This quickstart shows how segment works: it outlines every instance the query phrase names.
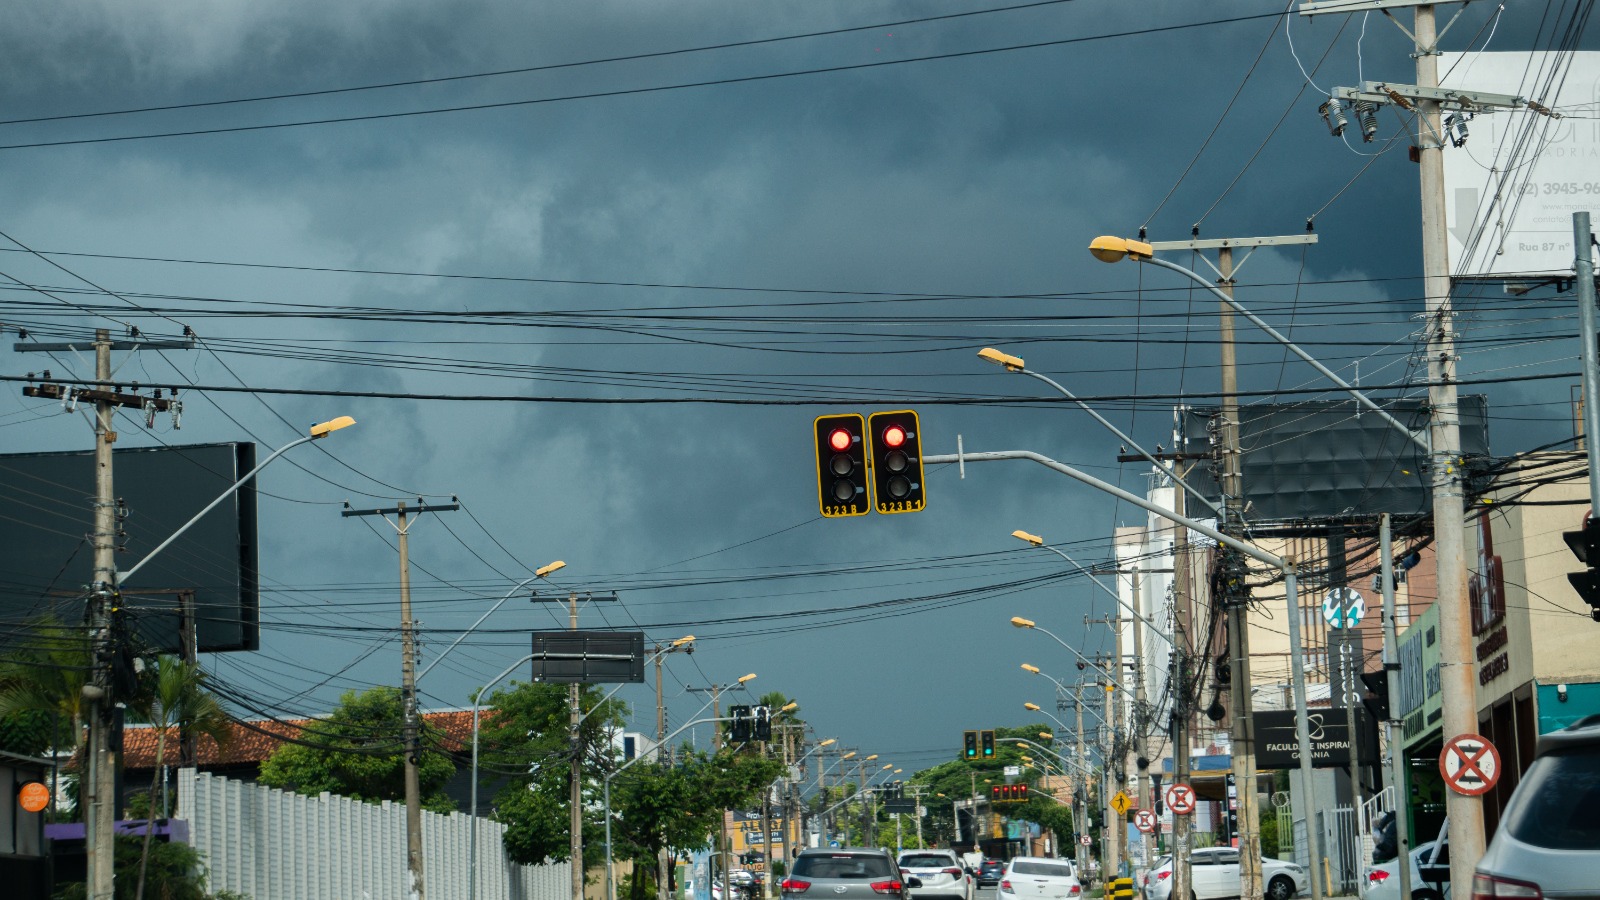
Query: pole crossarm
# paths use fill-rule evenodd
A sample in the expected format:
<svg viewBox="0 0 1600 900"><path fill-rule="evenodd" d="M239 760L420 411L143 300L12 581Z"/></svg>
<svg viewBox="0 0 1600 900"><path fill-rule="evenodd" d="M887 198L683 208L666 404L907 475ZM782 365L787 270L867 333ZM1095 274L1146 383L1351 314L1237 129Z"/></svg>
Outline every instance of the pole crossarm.
<svg viewBox="0 0 1600 900"><path fill-rule="evenodd" d="M1280 570L1293 567L1288 561L1248 543L1227 535L1202 522L1179 515L1146 499L1096 478L1077 469L1038 453L1020 450L928 455L923 457L924 465L1007 460L1024 460L1036 462L1090 486L1190 529L1220 543L1238 550L1251 558Z"/></svg>
<svg viewBox="0 0 1600 900"><path fill-rule="evenodd" d="M1366 81L1359 87L1335 87L1330 91L1332 98L1344 100L1362 100L1383 104L1397 104L1409 109L1424 100L1434 101L1443 110L1479 112L1489 109L1516 109L1530 106L1526 98L1516 95L1448 88L1432 88L1414 85Z"/></svg>

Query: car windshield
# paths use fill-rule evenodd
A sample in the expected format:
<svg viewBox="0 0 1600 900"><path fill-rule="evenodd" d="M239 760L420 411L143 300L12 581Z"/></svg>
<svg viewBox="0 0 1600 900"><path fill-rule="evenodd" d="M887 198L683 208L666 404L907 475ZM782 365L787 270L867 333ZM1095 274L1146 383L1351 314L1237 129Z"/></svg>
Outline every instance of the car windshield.
<svg viewBox="0 0 1600 900"><path fill-rule="evenodd" d="M1600 764L1596 748L1579 746L1553 751L1535 760L1517 787L1504 815L1503 825L1516 839L1538 847L1559 850L1588 850L1600 845L1600 817L1593 813L1600 805Z"/></svg>
<svg viewBox="0 0 1600 900"><path fill-rule="evenodd" d="M935 854L919 854L915 855L907 855L900 858L899 865L904 868L939 868L954 867L955 863L948 857Z"/></svg>
<svg viewBox="0 0 1600 900"><path fill-rule="evenodd" d="M1016 861L1012 867L1012 874L1018 875L1043 876L1065 878L1072 877L1072 871L1070 866L1043 862L1027 861Z"/></svg>
<svg viewBox="0 0 1600 900"><path fill-rule="evenodd" d="M849 854L833 854L829 855L802 855L795 861L794 876L801 878L861 880L886 877L890 874L889 861L886 857Z"/></svg>

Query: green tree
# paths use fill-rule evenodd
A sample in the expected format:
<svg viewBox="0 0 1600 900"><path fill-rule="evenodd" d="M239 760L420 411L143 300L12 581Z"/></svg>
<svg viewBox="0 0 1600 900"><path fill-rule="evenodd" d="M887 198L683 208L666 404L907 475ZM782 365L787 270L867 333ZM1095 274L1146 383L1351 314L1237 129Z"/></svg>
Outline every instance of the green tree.
<svg viewBox="0 0 1600 900"><path fill-rule="evenodd" d="M67 628L51 617L33 621L5 651L0 666L0 749L36 756L57 743L57 722L71 723L69 746L75 748L83 744L85 703L81 691L91 672L88 639L81 628Z"/></svg>
<svg viewBox="0 0 1600 900"><path fill-rule="evenodd" d="M362 692L347 691L329 717L308 724L295 743L282 744L262 765L259 780L263 784L313 796L325 791L372 803L404 799L403 710L399 688L381 685ZM440 743L440 733L424 721L418 772L423 807L443 814L455 811L455 803L441 790L456 770L448 754L436 749Z"/></svg>
<svg viewBox="0 0 1600 900"><path fill-rule="evenodd" d="M146 686L134 711L138 717L152 726L156 733L157 745L149 796L152 810L166 763L165 755L168 733L172 729L184 734L209 737L225 748L230 737L230 718L217 698L206 689L206 675L199 665L171 655L162 655L142 674ZM135 894L136 900L143 900L154 828L146 827ZM160 812L163 818L167 811L163 807Z"/></svg>
<svg viewBox="0 0 1600 900"><path fill-rule="evenodd" d="M569 686L545 683L515 683L509 688L495 691L490 697L489 710L480 729L480 775L507 781L495 796L495 817L508 826L503 842L508 855L519 863L538 864L547 859L559 862L570 858L570 810L571 762L575 750L581 754L583 774L582 795L585 804L598 800L598 774L612 766L613 756L607 730L621 724L622 705L605 700L597 687L579 686L581 721L576 749L570 738ZM603 859L603 823L589 815L584 819L584 867L592 866Z"/></svg>
<svg viewBox="0 0 1600 900"><path fill-rule="evenodd" d="M249 900L229 891L221 891L215 894L208 893L202 855L197 849L181 842L161 842L155 845L148 858L148 893L157 900ZM115 900L134 900L136 889L134 871L139 868L144 857L138 838L118 835L114 841ZM61 885L54 894L56 900L85 900L87 887L82 881Z"/></svg>

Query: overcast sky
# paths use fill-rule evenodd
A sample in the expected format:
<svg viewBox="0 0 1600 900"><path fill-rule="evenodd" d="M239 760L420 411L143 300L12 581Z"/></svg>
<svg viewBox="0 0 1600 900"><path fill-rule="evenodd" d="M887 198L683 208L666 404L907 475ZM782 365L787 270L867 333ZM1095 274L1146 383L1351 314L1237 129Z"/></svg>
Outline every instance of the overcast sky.
<svg viewBox="0 0 1600 900"><path fill-rule="evenodd" d="M198 350L121 356L122 373L141 382L499 398L422 400L190 393L181 431L125 420L119 446L245 440L276 448L312 422L350 413L360 425L274 464L262 478L263 651L206 658L220 680L280 716L324 713L342 690L399 681L396 557L387 525L339 517L339 508L458 496L467 510L422 519L410 541L425 662L536 566L564 559L553 589L618 593L621 603L585 606L583 625L643 627L652 640L699 635L697 654L671 658L666 694L678 722L704 701L683 689L759 673L752 687L796 696L819 732L913 770L951 756L964 728L1018 724L1051 696L1018 663L1076 677L1069 653L1006 622L1025 614L1091 652L1110 645L1083 617L1108 611L1096 590L1008 536L1020 527L1104 561L1113 527L1143 516L1034 465L995 462L930 471L925 513L819 520L810 421L821 413L917 407L929 451L1035 449L1142 493L1145 467L1116 463L1118 441L1069 405L1002 402L1050 396L1046 387L980 362L978 348L1002 346L1086 397L1145 444L1170 442L1173 396L1217 391L1214 303L1172 272L1096 263L1084 250L1098 233L1177 239L1318 233L1316 246L1256 252L1240 273L1240 297L1348 376L1387 386L1422 378L1412 339L1420 306L1417 178L1396 113L1384 111L1378 142L1332 139L1316 114L1327 89L1368 79L1414 81L1408 43L1382 16L1284 20L1280 0L1217 3L1066 0L991 10L972 2L437 2L90 1L14 8L0 37L0 161L0 273L10 282L3 319L46 341L134 325L155 338L195 330ZM1496 286L1466 292L1463 378L1571 372L1578 352L1569 296L1540 291L1513 304ZM463 707L471 690L527 652L527 629L565 626L549 603L509 602L422 683L426 707ZM1492 385L1492 448L1506 454L1570 435L1569 378ZM1473 4L1444 42L1451 51L1551 47L1573 4L1509 2L1499 21L1493 4ZM0 444L9 452L89 448L86 422L11 387L0 394ZM1313 373L1242 331L1245 391L1320 386ZM92 376L90 356L11 354L5 372ZM643 731L654 730L651 691L626 688Z"/></svg>

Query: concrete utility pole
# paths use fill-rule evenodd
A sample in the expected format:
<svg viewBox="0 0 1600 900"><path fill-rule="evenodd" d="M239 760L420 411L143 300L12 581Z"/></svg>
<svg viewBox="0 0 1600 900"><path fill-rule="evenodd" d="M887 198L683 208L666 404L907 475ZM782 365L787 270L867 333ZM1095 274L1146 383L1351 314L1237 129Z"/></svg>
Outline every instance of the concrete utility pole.
<svg viewBox="0 0 1600 900"><path fill-rule="evenodd" d="M1083 686L1081 682L1077 685L1074 705L1075 713L1075 733L1076 753L1079 763L1087 766L1083 736ZM1076 841L1076 853L1078 872L1087 873L1087 846L1081 839ZM1088 789L1089 779L1085 776L1080 781L1083 799L1079 809L1086 813L1088 805ZM1079 815L1076 830L1082 836L1089 835L1089 822L1086 816Z"/></svg>
<svg viewBox="0 0 1600 900"><path fill-rule="evenodd" d="M1190 757L1191 678L1187 653L1190 609L1192 599L1190 577L1192 568L1189 556L1188 529L1173 522L1174 534L1173 558L1175 611L1172 668L1173 695L1175 699L1173 714L1174 772L1173 783L1189 785L1191 780ZM1192 814L1182 815L1170 810L1173 816L1172 867L1173 886L1171 895L1180 898L1189 896L1191 891L1190 850L1190 826ZM1186 497L1183 491L1174 491L1175 511L1180 516L1186 514Z"/></svg>
<svg viewBox="0 0 1600 900"><path fill-rule="evenodd" d="M1395 811L1395 824L1397 859L1409 859L1411 851L1409 828L1410 809L1405 797L1406 765L1402 744L1403 736L1393 712L1399 709L1400 687L1400 667L1396 634L1393 553L1390 515L1386 513L1380 517L1380 570L1384 624L1383 664L1385 669L1388 694L1391 700L1390 717L1385 723L1387 744L1390 756L1390 778L1396 794ZM1411 866L1397 866L1401 900L1412 900Z"/></svg>
<svg viewBox="0 0 1600 900"><path fill-rule="evenodd" d="M419 497L414 512L403 501L390 508L357 510L348 508L342 510L342 517L381 516L386 522L391 514L397 518L391 525L396 529L399 566L402 660L402 731L407 850L406 854L409 882L408 896L414 900L426 900L423 861L419 769L421 751L420 738L421 725L416 693L416 624L412 617L409 570L409 528L414 521L409 517L414 513L451 511L459 509L459 503L429 506Z"/></svg>
<svg viewBox="0 0 1600 900"><path fill-rule="evenodd" d="M581 687L577 682L569 685L569 744L571 753L569 799L570 857L571 887L573 900L584 900L585 867L583 852L582 815L582 747L580 730L581 718ZM569 630L576 631L578 624L577 592L569 592Z"/></svg>
<svg viewBox="0 0 1600 900"><path fill-rule="evenodd" d="M113 446L117 439L113 416L118 408L138 408L151 417L157 412L172 412L175 427L179 427L182 403L175 398L162 398L159 388L151 399L113 385L112 350L193 349L193 341L112 340L108 329L96 329L92 345L95 356L95 388L71 388L49 381L48 370L40 384L23 387L22 396L61 401L64 407L81 399L95 402L94 447L95 486L91 537L93 574L85 597L93 669L82 690L88 734L85 750L86 769L83 786L86 856L86 890L89 900L111 900L114 893L114 830L117 814L115 792L117 762L111 741L118 700L108 660L120 649L113 645L113 612L120 604L120 580L116 562L119 510L113 479ZM13 344L16 352L80 352L82 343L46 343L29 341Z"/></svg>
<svg viewBox="0 0 1600 900"><path fill-rule="evenodd" d="M1230 665L1231 766L1235 781L1240 862L1240 890L1242 900L1259 900L1264 896L1260 855L1260 818L1256 795L1255 741L1252 717L1250 645L1248 629L1248 589L1242 584L1218 599L1226 605ZM1233 536L1243 536L1242 453L1240 442L1236 353L1232 307L1220 304L1223 462L1223 492L1226 517L1221 530ZM1232 247L1218 248L1219 285L1231 298L1234 284ZM1315 810L1306 809L1307 829L1314 827ZM1312 879L1316 878L1318 860L1311 860ZM1292 677L1303 677L1303 673L1293 673Z"/></svg>
<svg viewBox="0 0 1600 900"><path fill-rule="evenodd" d="M1137 620L1133 624L1135 707L1130 735L1136 758L1136 810L1155 809L1150 794L1148 728L1150 714L1144 675L1143 626ZM1142 572L1136 564L1130 571L1133 609L1141 609ZM1149 836L1141 833L1139 869L1147 869L1149 865Z"/></svg>

